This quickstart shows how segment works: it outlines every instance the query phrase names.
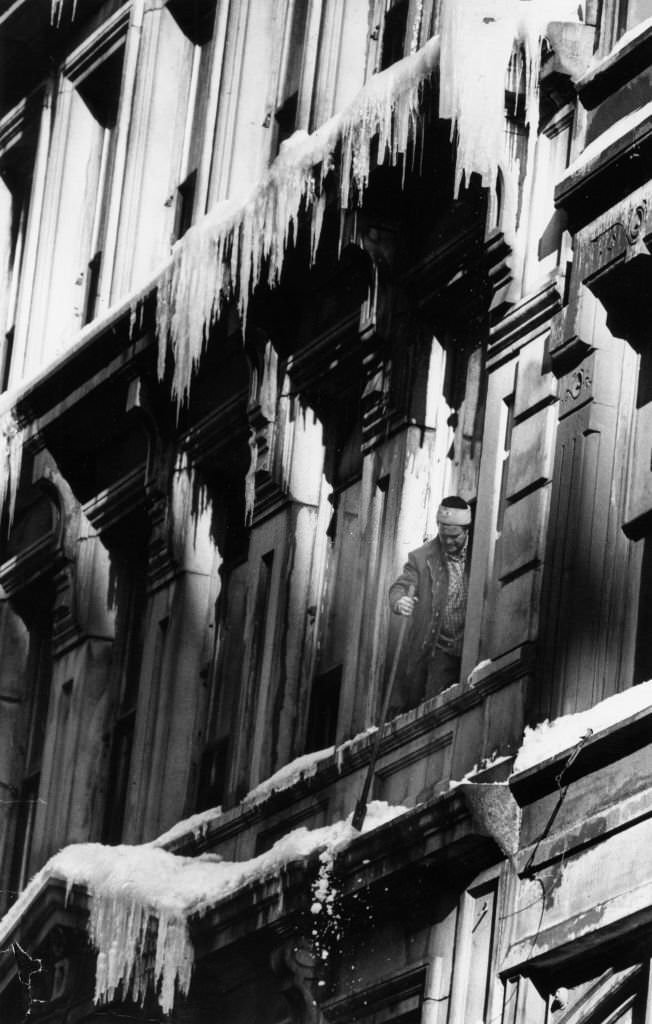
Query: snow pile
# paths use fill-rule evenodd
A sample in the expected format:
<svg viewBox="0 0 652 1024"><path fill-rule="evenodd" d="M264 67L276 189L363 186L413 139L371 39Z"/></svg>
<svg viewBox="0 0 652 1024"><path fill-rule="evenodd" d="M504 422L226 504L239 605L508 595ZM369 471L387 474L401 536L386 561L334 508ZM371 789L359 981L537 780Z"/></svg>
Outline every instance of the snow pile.
<svg viewBox="0 0 652 1024"><path fill-rule="evenodd" d="M192 376L199 361L208 329L227 297L234 296L244 322L251 290L264 278L271 286L279 281L289 240L295 238L300 209L311 210L311 253L314 261L321 233L326 203L325 178L336 168L335 151L341 146L341 158L337 161L339 202L342 209L360 202L370 174L372 143L378 138L378 162L396 164L416 136L421 90L437 64L439 41L433 38L421 49L372 78L348 107L310 135L300 130L284 143L267 173L243 204L228 200L219 204L200 222L189 230L174 250L172 261L159 282L157 311L158 367L160 377L164 374L168 339L174 355L173 394L180 406L187 400Z"/></svg>
<svg viewBox="0 0 652 1024"><path fill-rule="evenodd" d="M451 120L451 133L458 138L455 171L455 195L459 190L463 175L478 173L487 187L494 188L505 149L505 120L504 97L506 81L509 71L514 92L522 87L524 99L524 122L529 127L528 166L531 161L538 124L541 47L551 21L577 21L580 4L574 0L451 0L443 0L441 11L441 47L439 116Z"/></svg>
<svg viewBox="0 0 652 1024"><path fill-rule="evenodd" d="M9 528L11 528L13 520L22 460L23 435L11 411L7 411L0 420L0 517L6 508Z"/></svg>
<svg viewBox="0 0 652 1024"><path fill-rule="evenodd" d="M217 861L211 854L194 858L180 857L151 845L110 847L97 844L71 845L52 858L30 883L0 924L0 943L6 944L7 937L51 878L65 881L68 895L75 885L84 887L89 896L89 933L97 952L95 1003L107 1002L131 992L133 998L142 1001L149 986L155 987L163 1014L172 1011L175 993L188 994L194 957L188 922L191 916L204 914L227 896L250 883L278 875L290 862L305 858L319 850L328 855L321 862L326 865L358 836L349 819L312 830L301 826L278 841L269 851L244 862ZM376 801L370 803L363 831L372 830L406 812L407 808Z"/></svg>
<svg viewBox="0 0 652 1024"><path fill-rule="evenodd" d="M546 720L533 729L526 726L523 742L514 764L514 773L523 771L577 745L578 742L589 734L605 729L639 712L652 706L652 679L608 698L586 711L562 716L550 722Z"/></svg>

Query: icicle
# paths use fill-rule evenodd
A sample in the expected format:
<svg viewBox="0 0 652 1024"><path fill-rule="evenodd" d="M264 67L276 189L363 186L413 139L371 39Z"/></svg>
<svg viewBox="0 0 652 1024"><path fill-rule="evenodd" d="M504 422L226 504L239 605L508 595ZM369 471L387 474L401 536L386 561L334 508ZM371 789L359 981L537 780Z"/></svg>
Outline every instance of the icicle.
<svg viewBox="0 0 652 1024"><path fill-rule="evenodd" d="M9 530L13 522L17 494L22 462L23 435L11 411L5 413L0 423L0 516L6 508Z"/></svg>
<svg viewBox="0 0 652 1024"><path fill-rule="evenodd" d="M99 893L91 894L89 925L89 935L98 952L96 971L94 1001L98 1003L112 1002L118 995L120 990L124 999L129 991L136 1002L143 1003L148 987L148 974L158 992L158 1000L164 1015L172 1011L176 990L185 995L189 991L193 960L193 949L185 916L157 911L142 904L126 892L120 895ZM151 918L157 922L155 952L153 969L148 970L145 960L146 937Z"/></svg>
<svg viewBox="0 0 652 1024"><path fill-rule="evenodd" d="M455 171L455 195L459 192L463 174L468 179L472 172L478 173L487 187L495 187L498 168L504 155L504 90L514 49L523 47L524 60L525 124L530 126L529 149L533 148L538 126L538 94L541 46L549 23L557 20L577 22L581 5L573 0L443 0L441 11L441 46L439 116L451 120L451 137L458 134Z"/></svg>
<svg viewBox="0 0 652 1024"><path fill-rule="evenodd" d="M256 474L258 458L258 451L256 437L256 431L251 427L249 435L250 463L245 479L245 525L249 526L252 525L255 506L256 490Z"/></svg>
<svg viewBox="0 0 652 1024"><path fill-rule="evenodd" d="M278 362L278 356L271 341L266 342L264 357L263 376L260 388L260 403L262 415L270 422L276 419L277 394L278 388L277 378Z"/></svg>
<svg viewBox="0 0 652 1024"><path fill-rule="evenodd" d="M300 212L311 208L311 259L315 258L324 220L326 176L335 168L335 150L341 142L341 158L339 162L339 202L344 210L353 202L360 203L369 178L372 142L378 136L378 161L396 164L415 136L422 87L437 65L438 41L433 39L417 52L372 78L343 113L333 118L311 135L300 130L282 144L280 153L261 182L244 203L225 202L217 205L199 224L190 229L175 248L172 261L159 283L157 308L158 376L164 375L168 341L174 357L172 392L179 408L187 402L193 374L197 368L210 326L226 299L233 297L246 325L249 298L266 269L266 281L273 287L281 278L287 245L296 238Z"/></svg>
<svg viewBox="0 0 652 1024"><path fill-rule="evenodd" d="M60 27L65 0L50 0L50 24L56 28ZM74 22L77 12L78 0L73 0L71 15L71 22Z"/></svg>

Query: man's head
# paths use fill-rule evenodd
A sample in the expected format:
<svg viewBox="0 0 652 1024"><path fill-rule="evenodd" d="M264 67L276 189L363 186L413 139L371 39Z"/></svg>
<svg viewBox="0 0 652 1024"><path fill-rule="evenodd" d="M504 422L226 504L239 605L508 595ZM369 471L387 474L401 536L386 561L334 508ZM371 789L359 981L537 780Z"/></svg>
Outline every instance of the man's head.
<svg viewBox="0 0 652 1024"><path fill-rule="evenodd" d="M448 496L443 499L437 511L437 518L439 538L447 554L452 555L460 554L466 545L471 521L471 510L467 502L457 496Z"/></svg>

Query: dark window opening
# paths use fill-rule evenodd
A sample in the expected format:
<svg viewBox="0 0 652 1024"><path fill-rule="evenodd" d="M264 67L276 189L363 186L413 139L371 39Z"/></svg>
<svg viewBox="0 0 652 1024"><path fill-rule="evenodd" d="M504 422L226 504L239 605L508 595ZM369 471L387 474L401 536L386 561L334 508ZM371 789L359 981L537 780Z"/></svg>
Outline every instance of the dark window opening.
<svg viewBox="0 0 652 1024"><path fill-rule="evenodd" d="M186 178L177 189L177 197L173 235L175 241L181 238L192 225L197 176L196 170L193 170Z"/></svg>
<svg viewBox="0 0 652 1024"><path fill-rule="evenodd" d="M109 765L109 796L107 801L103 831L103 843L118 844L122 837L125 813L135 722L135 711L131 711L117 722L113 732Z"/></svg>
<svg viewBox="0 0 652 1024"><path fill-rule="evenodd" d="M305 752L310 752L328 747L335 743L339 708L342 676L342 666L340 665L316 677L313 685L310 703L306 740Z"/></svg>
<svg viewBox="0 0 652 1024"><path fill-rule="evenodd" d="M385 14L382 44L381 70L385 69L404 57L405 39L407 26L408 8L408 0L402 0L394 4Z"/></svg>
<svg viewBox="0 0 652 1024"><path fill-rule="evenodd" d="M254 634L252 658L255 674L254 679L259 681L262 670L263 656L265 647L264 640L267 626L271 589L272 572L274 557L273 549L261 558L255 601L254 622Z"/></svg>
<svg viewBox="0 0 652 1024"><path fill-rule="evenodd" d="M122 839L135 728L142 656L147 595L146 584L147 579L145 554L146 544L141 537L142 548L136 553L135 544L116 555L116 596L117 607L116 640L117 689L116 696L117 713L106 742L109 746L109 764L107 784L107 795L102 833L103 843L118 843ZM160 661L159 648L164 640L167 618L159 624L155 662Z"/></svg>
<svg viewBox="0 0 652 1024"><path fill-rule="evenodd" d="M640 581L638 621L635 650L634 683L639 683L652 678L652 631L650 624L652 605L652 536L648 536L643 541L643 552Z"/></svg>
<svg viewBox="0 0 652 1024"><path fill-rule="evenodd" d="M30 873L29 864L33 838L34 824L40 786L40 771L24 778L19 790L17 798L17 811L15 825L15 838L10 873L10 897L12 902L25 885Z"/></svg>
<svg viewBox="0 0 652 1024"><path fill-rule="evenodd" d="M275 113L275 119L278 125L277 144L277 149L280 149L281 144L292 135L295 129L298 104L298 91L296 91L288 97Z"/></svg>
<svg viewBox="0 0 652 1024"><path fill-rule="evenodd" d="M30 627L30 639L26 677L28 682L31 704L27 729L23 777L20 783L15 823L14 844L11 863L10 888L16 892L23 888L29 876L34 825L38 803L42 763L50 698L52 670L52 637L50 617L48 611L38 612Z"/></svg>
<svg viewBox="0 0 652 1024"><path fill-rule="evenodd" d="M99 285L102 262L102 252L100 251L93 256L88 265L87 276L86 295L85 299L83 323L87 324L94 318L96 311L97 303L99 295Z"/></svg>
<svg viewBox="0 0 652 1024"><path fill-rule="evenodd" d="M225 736L206 746L201 758L196 806L197 813L223 804L226 787L229 746L229 738Z"/></svg>
<svg viewBox="0 0 652 1024"><path fill-rule="evenodd" d="M14 328L12 327L5 335L4 345L0 359L0 391L3 392L8 389L9 383L14 343Z"/></svg>

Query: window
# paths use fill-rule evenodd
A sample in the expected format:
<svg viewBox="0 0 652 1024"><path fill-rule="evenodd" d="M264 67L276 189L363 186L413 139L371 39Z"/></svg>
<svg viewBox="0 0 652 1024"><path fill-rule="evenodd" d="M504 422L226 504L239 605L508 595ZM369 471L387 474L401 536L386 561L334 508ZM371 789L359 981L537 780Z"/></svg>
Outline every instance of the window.
<svg viewBox="0 0 652 1024"><path fill-rule="evenodd" d="M193 222L197 195L197 183L202 137L201 123L202 109L201 96L207 85L209 70L209 44L212 38L215 14L215 0L169 0L168 10L186 38L192 45L189 67L186 114L184 122L178 175L180 184L176 187L175 212L172 241L176 241L183 236Z"/></svg>
<svg viewBox="0 0 652 1024"><path fill-rule="evenodd" d="M646 19L652 16L652 0L621 0L618 15L618 37L630 29L636 26Z"/></svg>
<svg viewBox="0 0 652 1024"><path fill-rule="evenodd" d="M29 646L25 686L28 709L25 739L23 773L18 792L14 830L14 844L10 878L10 889L16 893L23 888L32 870L30 863L35 821L38 805L41 777L41 767L45 742L52 675L52 630L50 609L38 608L28 624L29 636Z"/></svg>
<svg viewBox="0 0 652 1024"><path fill-rule="evenodd" d="M128 11L121 9L73 52L64 63L59 81L45 183L29 329L30 346L25 355L24 372L29 375L42 365L44 359L66 348L79 328L96 315L98 304L110 298L101 294L104 265L109 256L104 252L116 148L117 124Z"/></svg>
<svg viewBox="0 0 652 1024"><path fill-rule="evenodd" d="M394 2L385 15L383 32L381 66L381 70L385 69L403 57L405 52L405 42L409 4L407 0L400 0Z"/></svg>
<svg viewBox="0 0 652 1024"><path fill-rule="evenodd" d="M335 743L339 706L342 675L342 666L340 665L317 677L313 684L310 703L305 751L309 752L323 749Z"/></svg>
<svg viewBox="0 0 652 1024"><path fill-rule="evenodd" d="M99 126L95 149L99 157L96 175L96 193L91 199L90 216L90 241L88 249L90 258L84 271L84 295L82 320L85 324L94 318L98 301L107 213L116 137L115 129L117 120L123 52L122 47L101 64L100 68L82 79L77 85L78 93Z"/></svg>
<svg viewBox="0 0 652 1024"><path fill-rule="evenodd" d="M130 546L114 554L114 569L116 576L114 598L117 607L116 634L114 645L114 666L112 683L115 695L114 712L110 731L106 738L109 755L107 790L102 840L107 843L119 843L122 837L127 799L129 775L135 726L144 635L146 600L146 542L139 545ZM156 656L160 659L167 623L167 618L160 623Z"/></svg>
<svg viewBox="0 0 652 1024"><path fill-rule="evenodd" d="M287 27L284 43L276 111L274 116L276 125L272 152L277 153L283 141L291 136L297 126L298 108L308 8L307 0L290 0L287 16Z"/></svg>
<svg viewBox="0 0 652 1024"><path fill-rule="evenodd" d="M218 600L217 614L216 661L213 672L204 745L200 761L196 806L198 812L224 803L228 786L228 769L240 693L243 656L243 625L246 619L247 577L247 562L233 567L225 573L222 592ZM269 590L269 574L261 586Z"/></svg>
<svg viewBox="0 0 652 1024"><path fill-rule="evenodd" d="M19 282L24 249L27 219L35 155L36 141L35 125L28 117L26 104L21 104L0 122L0 391L6 390L9 385L14 344L14 335Z"/></svg>
<svg viewBox="0 0 652 1024"><path fill-rule="evenodd" d="M212 130L214 81L212 36L216 4L214 0L171 0L163 7L158 5L150 11L146 22L153 53L151 61L138 68L134 89L134 100L139 114L131 120L125 165L124 190L127 201L121 205L111 297L116 300L148 277L169 254L170 248L205 209L207 184L210 168L202 154L205 129Z"/></svg>

